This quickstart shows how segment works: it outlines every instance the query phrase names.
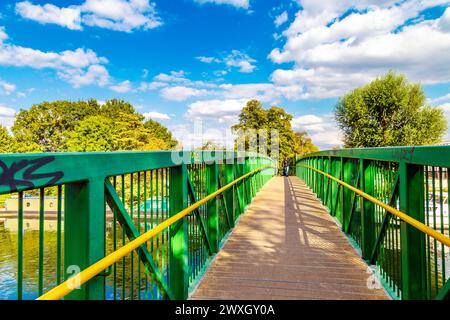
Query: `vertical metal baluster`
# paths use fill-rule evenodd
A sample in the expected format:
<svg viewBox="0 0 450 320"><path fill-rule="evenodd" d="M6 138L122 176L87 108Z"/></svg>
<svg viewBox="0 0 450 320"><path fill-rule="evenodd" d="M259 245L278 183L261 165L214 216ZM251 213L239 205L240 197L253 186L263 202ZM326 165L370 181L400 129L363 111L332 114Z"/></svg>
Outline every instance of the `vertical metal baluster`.
<svg viewBox="0 0 450 320"><path fill-rule="evenodd" d="M154 228L153 212L154 210L154 193L153 182L154 170L151 170L150 175L150 213L151 217L150 220L150 224L151 228ZM154 295L155 291L155 286L154 279L152 276L151 281L151 297L153 300L156 296ZM150 251L152 256L154 260L156 260L154 246L154 244L153 237L150 242L151 251Z"/></svg>
<svg viewBox="0 0 450 320"><path fill-rule="evenodd" d="M116 211L111 209L113 214L112 228L113 234L113 251L117 251L117 226L116 228L117 222L117 215ZM113 300L117 300L117 263L114 263L113 268ZM113 185L115 190L117 190L117 178L115 175L113 178Z"/></svg>
<svg viewBox="0 0 450 320"><path fill-rule="evenodd" d="M137 174L137 227L139 235L141 234L141 221L140 208L141 200L140 202L141 196L140 189L141 181L141 174L139 171ZM138 254L136 254L138 271L137 270L138 276L138 284L137 291L138 289L137 296L138 300L141 300L141 259L140 259Z"/></svg>
<svg viewBox="0 0 450 320"><path fill-rule="evenodd" d="M131 173L130 176L130 215L132 223L134 224L134 177L134 173ZM130 299L134 301L134 252L132 251L130 255L130 270L131 274L130 293Z"/></svg>
<svg viewBox="0 0 450 320"><path fill-rule="evenodd" d="M426 267L427 271L427 279L426 283L427 287L427 295L428 299L430 299L432 295L431 286L431 265L430 242L430 238L427 234L426 237L426 245L427 249L426 251L427 263ZM425 165L425 191L426 215L425 219L427 227L428 226L430 226L429 215L430 204L429 193L429 167Z"/></svg>
<svg viewBox="0 0 450 320"><path fill-rule="evenodd" d="M62 240L62 186L58 184L57 191L57 243L56 264L56 277L57 285L58 285L62 282L61 269L61 264L62 259L61 257L62 243L61 238Z"/></svg>
<svg viewBox="0 0 450 320"><path fill-rule="evenodd" d="M124 256L122 259L122 300L126 300L126 259ZM125 176L121 174L122 194L122 201L125 206L126 201L125 186ZM125 231L123 227L121 227L122 241L122 246L124 246L126 242L125 235Z"/></svg>
<svg viewBox="0 0 450 320"><path fill-rule="evenodd" d="M41 296L43 293L43 285L44 269L43 271L44 265L43 266L44 258L44 188L40 188L39 195L39 254L38 263L39 267L38 276L38 296Z"/></svg>
<svg viewBox="0 0 450 320"><path fill-rule="evenodd" d="M440 207L440 230L443 235L444 233L444 214L443 210L444 206L443 199L443 187L442 178L443 172L442 167L439 167L439 179L440 199L439 203ZM445 265L445 247L443 243L440 244L441 248L441 255L442 271L441 275L442 279L442 284L444 284L446 279L445 274L446 274Z"/></svg>
<svg viewBox="0 0 450 320"><path fill-rule="evenodd" d="M144 178L143 182L144 190L144 232L145 234L148 230L148 226L147 225L148 221L147 214L147 201L148 197L147 188L147 175L148 171L144 171ZM148 300L148 269L147 264L144 264L145 282L145 299ZM148 241L145 245L148 250Z"/></svg>
<svg viewBox="0 0 450 320"><path fill-rule="evenodd" d="M160 225L159 214L159 207L160 203L159 198L159 169L156 169L156 187L155 185L156 191L156 225ZM159 241L160 235L156 235L156 263L159 268L160 265L160 250ZM160 300L160 293L158 290L156 299Z"/></svg>
<svg viewBox="0 0 450 320"><path fill-rule="evenodd" d="M436 203L436 188L435 177L436 173L434 165L432 168L432 183L433 205L433 229L437 230L436 229L436 223L437 225L436 216L436 210L437 212ZM434 263L434 279L435 291L434 296L437 294L439 285L438 284L438 273L437 244L437 240L435 239L433 240L434 244L434 259L433 257Z"/></svg>
<svg viewBox="0 0 450 320"><path fill-rule="evenodd" d="M24 236L23 225L23 193L21 190L18 194L18 263L17 286L17 299L22 301L23 295L23 240Z"/></svg>

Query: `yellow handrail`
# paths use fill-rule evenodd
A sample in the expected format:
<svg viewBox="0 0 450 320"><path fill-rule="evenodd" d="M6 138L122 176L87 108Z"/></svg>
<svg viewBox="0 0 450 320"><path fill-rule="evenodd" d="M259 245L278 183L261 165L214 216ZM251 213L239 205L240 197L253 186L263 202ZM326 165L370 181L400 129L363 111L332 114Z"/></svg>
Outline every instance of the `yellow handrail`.
<svg viewBox="0 0 450 320"><path fill-rule="evenodd" d="M257 172L267 168L272 167L272 165L266 165L250 172L231 182L204 198L195 203L173 216L164 221L154 228L144 233L119 249L103 258L98 261L76 275L76 284L80 286L88 281L128 254L142 245L173 224L181 219L185 216L210 200L214 198L235 184L249 176ZM62 298L71 292L76 289L72 284L74 281L72 277L46 293L40 296L37 300L57 300Z"/></svg>
<svg viewBox="0 0 450 320"><path fill-rule="evenodd" d="M450 247L450 238L439 232L429 227L423 223L394 208L388 205L364 192L360 190L329 174L310 166L306 165L301 165L301 166L315 171L335 181L370 201L379 206L385 209L385 210L398 217L405 222L435 239L447 246Z"/></svg>

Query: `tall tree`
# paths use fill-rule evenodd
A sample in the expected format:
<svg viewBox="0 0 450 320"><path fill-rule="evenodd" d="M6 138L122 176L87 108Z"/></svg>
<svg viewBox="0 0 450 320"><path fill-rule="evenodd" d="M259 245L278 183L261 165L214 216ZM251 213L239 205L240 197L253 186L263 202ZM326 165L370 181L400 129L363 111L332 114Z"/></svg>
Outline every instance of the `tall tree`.
<svg viewBox="0 0 450 320"><path fill-rule="evenodd" d="M274 147L272 139L276 140L274 134L278 136L279 155L277 160L281 163L284 158L290 158L294 156L296 150L294 132L291 125L292 115L288 114L284 109L274 106L266 110L258 100L250 100L242 110L239 116L239 123L233 126L232 129L237 136L235 143L237 147L245 145L245 150L249 149L260 152L267 148L267 153L275 158L273 150ZM260 141L259 148L255 148L251 145L255 138Z"/></svg>
<svg viewBox="0 0 450 320"><path fill-rule="evenodd" d="M6 153L10 152L12 146L11 146L13 142L13 139L9 134L6 128L0 125L0 153Z"/></svg>
<svg viewBox="0 0 450 320"><path fill-rule="evenodd" d="M173 136L172 132L171 132L164 126L160 123L152 119L148 120L144 122L144 127L149 130L150 134L154 137L163 141L166 143L168 148L172 149L176 147L178 143L178 142Z"/></svg>
<svg viewBox="0 0 450 320"><path fill-rule="evenodd" d="M374 147L408 145L422 145L435 144L440 142L447 128L447 123L442 110L438 108L432 108L426 104L426 97L420 84L409 83L405 76L390 71L386 76L377 79L365 86L355 89L341 98L335 107L335 117L339 127L343 131L345 147Z"/></svg>
<svg viewBox="0 0 450 320"><path fill-rule="evenodd" d="M100 106L95 100L81 101L64 101L44 102L33 106L27 110L22 110L17 114L15 123L12 128L14 143L4 144L7 151L0 150L4 152L37 152L72 151L104 151L127 150L166 150L174 148L177 143L169 130L157 122L153 121L144 123L144 116L138 113L130 103L122 100L113 99ZM5 135L5 139L10 135Z"/></svg>
<svg viewBox="0 0 450 320"><path fill-rule="evenodd" d="M306 154L314 152L319 151L319 148L315 145L313 143L307 132L295 132L295 137L296 154L302 156Z"/></svg>
<svg viewBox="0 0 450 320"><path fill-rule="evenodd" d="M64 141L68 132L74 129L78 122L82 120L86 117L98 114L100 109L98 103L93 99L88 101L79 101L75 102L69 101L64 101L44 102L40 104L34 105L28 110L22 110L16 115L16 119L12 129L15 138L18 142L25 143L34 143L40 146L40 151L47 152L63 151L60 147L65 145Z"/></svg>

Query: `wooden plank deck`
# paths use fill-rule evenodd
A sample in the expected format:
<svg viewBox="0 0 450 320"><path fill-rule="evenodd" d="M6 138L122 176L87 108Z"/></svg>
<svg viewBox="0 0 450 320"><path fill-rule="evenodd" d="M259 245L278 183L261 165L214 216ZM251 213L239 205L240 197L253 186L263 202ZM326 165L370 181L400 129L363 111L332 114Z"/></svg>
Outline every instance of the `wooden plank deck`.
<svg viewBox="0 0 450 320"><path fill-rule="evenodd" d="M262 189L241 219L226 243L213 262L198 286L191 295L190 299L347 299L390 299L383 289L369 289L367 283L369 276L366 263L361 259L346 237L335 223L333 219L305 184L296 177L275 177Z"/></svg>

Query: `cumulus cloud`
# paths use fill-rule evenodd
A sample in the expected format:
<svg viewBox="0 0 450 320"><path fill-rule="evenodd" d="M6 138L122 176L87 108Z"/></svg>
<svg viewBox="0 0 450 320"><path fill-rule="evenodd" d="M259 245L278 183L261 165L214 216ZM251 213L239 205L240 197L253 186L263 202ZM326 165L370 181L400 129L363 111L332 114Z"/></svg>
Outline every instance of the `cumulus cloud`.
<svg viewBox="0 0 450 320"><path fill-rule="evenodd" d="M16 4L16 12L24 18L46 24L51 23L59 25L74 30L81 30L83 25L104 28L118 31L131 32L138 29L152 29L160 26L162 22L156 11L155 4L147 0L87 0L79 5L73 5L66 8L61 8L52 4L36 5L28 1L20 2Z"/></svg>
<svg viewBox="0 0 450 320"><path fill-rule="evenodd" d="M228 5L236 7L236 8L249 9L250 5L249 0L194 0L194 2L201 4L205 4L207 3L221 5Z"/></svg>
<svg viewBox="0 0 450 320"><path fill-rule="evenodd" d="M182 86L175 86L173 87L167 87L161 90L160 94L164 99L168 100L181 102L193 97L205 96L209 92L205 89L198 89Z"/></svg>
<svg viewBox="0 0 450 320"><path fill-rule="evenodd" d="M6 95L9 95L16 90L16 85L13 84L8 82L1 79L0 80L0 93L2 93Z"/></svg>
<svg viewBox="0 0 450 320"><path fill-rule="evenodd" d="M214 57L200 56L199 56L195 58L204 63L214 63L212 62L220 63L221 61L221 60Z"/></svg>
<svg viewBox="0 0 450 320"><path fill-rule="evenodd" d="M141 82L138 90L143 91L154 90L164 88L161 95L169 100L178 101L182 101L187 99L192 96L199 96L199 93L207 94L206 88L213 88L218 87L216 83L207 82L203 81L195 81L188 79L185 71L182 70L178 71L172 71L168 73L161 73L153 77L153 81L149 82ZM178 97L177 99L173 99L166 94L171 94L176 93ZM196 88L204 88L201 90ZM181 94L183 90L185 94ZM177 87L176 90L172 88ZM183 95L183 99L181 98Z"/></svg>
<svg viewBox="0 0 450 320"><path fill-rule="evenodd" d="M39 22L43 24L56 24L67 28L73 30L80 30L83 28L81 26L80 9L78 6L73 6L65 8L60 8L52 4L39 5L35 5L28 1L16 3L16 12L21 16L26 19L33 20Z"/></svg>
<svg viewBox="0 0 450 320"><path fill-rule="evenodd" d="M311 114L307 115L299 116L293 118L292 123L293 128L298 131L307 131L313 142L320 147L326 149L342 145L341 135L339 130L332 116L332 115L319 116Z"/></svg>
<svg viewBox="0 0 450 320"><path fill-rule="evenodd" d="M2 104L0 104L0 125L5 126L3 127L9 128L13 125L15 117L16 111L15 109L9 107Z"/></svg>
<svg viewBox="0 0 450 320"><path fill-rule="evenodd" d="M172 118L167 114L154 111L150 112L148 112L143 114L146 119L163 120L169 120Z"/></svg>
<svg viewBox="0 0 450 320"><path fill-rule="evenodd" d="M186 117L191 120L199 120L203 121L212 120L218 121L220 123L226 123L228 124L236 122L239 114L242 109L246 104L247 100L243 99L228 99L224 100L214 99L212 100L207 100L199 101L189 104L188 109L186 113Z"/></svg>
<svg viewBox="0 0 450 320"><path fill-rule="evenodd" d="M211 63L216 63L223 64L228 67L231 68L231 67L238 68L238 71L244 73L249 73L253 72L256 68L255 64L257 61L249 56L249 55L238 50L233 50L228 54L224 56L226 57L221 58L205 56L196 57L199 61L210 64Z"/></svg>
<svg viewBox="0 0 450 320"><path fill-rule="evenodd" d="M399 1L357 1L323 1L299 0L302 9L296 14L296 18L283 33L286 41L282 48L276 48L268 55L274 63L294 62L294 67L290 69L277 69L272 75L272 79L276 85L303 85L306 89L306 98L317 98L336 97L355 87L366 83L391 69L405 73L412 81L420 81L425 84L441 83L450 81L450 56L441 53L450 51L450 34L448 26L450 11L448 7L443 16L434 20L426 20L420 15L423 10L441 4L448 4L450 1L408 0L397 3Z"/></svg>
<svg viewBox="0 0 450 320"><path fill-rule="evenodd" d="M274 23L276 27L279 27L288 21L288 15L287 11L284 11L284 12L277 16L275 19Z"/></svg>
<svg viewBox="0 0 450 320"><path fill-rule="evenodd" d="M25 67L29 67L35 69L42 69L46 68L56 70L59 77L73 85L75 87L79 87L84 85L95 84L102 86L106 85L109 81L109 74L104 65L109 62L106 58L100 57L92 50L79 48L75 50L68 50L60 52L46 52L30 48L19 46L2 41L0 41L0 65L6 66ZM0 39L6 40L7 36L3 28L0 27Z"/></svg>
<svg viewBox="0 0 450 320"><path fill-rule="evenodd" d="M126 93L131 91L132 90L133 90L131 83L129 80L126 80L116 85L114 85L110 86L110 89L116 92L121 93Z"/></svg>

